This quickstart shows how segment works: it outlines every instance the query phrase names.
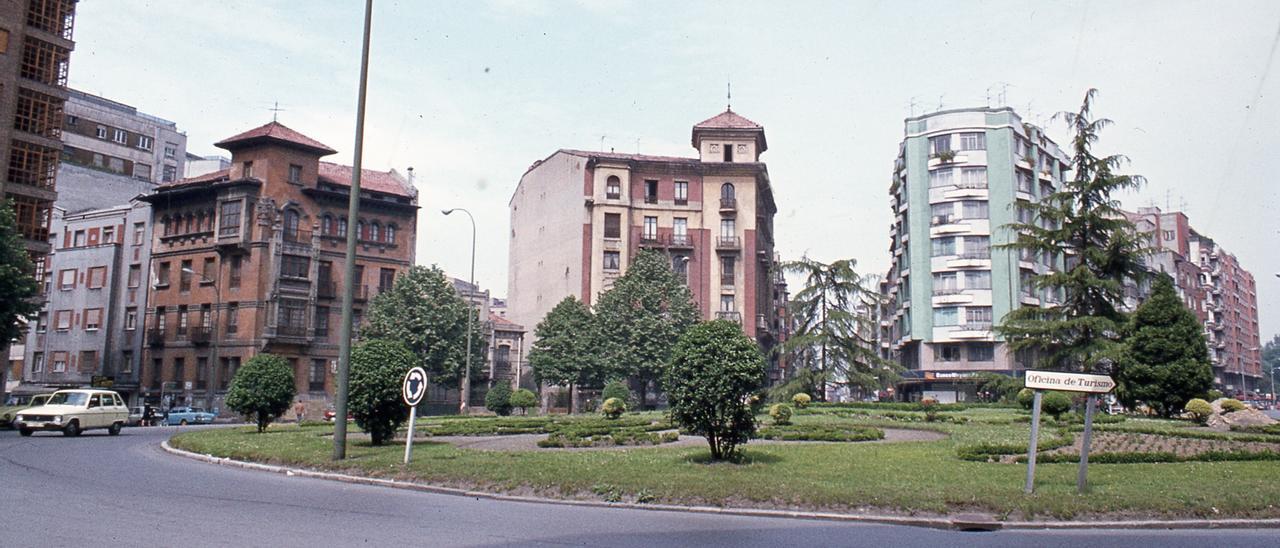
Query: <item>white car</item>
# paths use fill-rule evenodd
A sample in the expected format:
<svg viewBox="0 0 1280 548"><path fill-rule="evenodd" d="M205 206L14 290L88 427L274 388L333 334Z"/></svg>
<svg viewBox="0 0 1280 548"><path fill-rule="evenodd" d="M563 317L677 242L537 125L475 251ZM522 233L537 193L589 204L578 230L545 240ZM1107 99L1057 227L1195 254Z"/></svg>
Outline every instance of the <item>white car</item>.
<svg viewBox="0 0 1280 548"><path fill-rule="evenodd" d="M118 435L128 417L128 410L120 396L113 391L99 390L61 390L54 393L45 405L24 409L15 417L13 424L22 436L29 436L36 431L60 431L67 436L77 436L85 430L96 429L106 429L110 435Z"/></svg>

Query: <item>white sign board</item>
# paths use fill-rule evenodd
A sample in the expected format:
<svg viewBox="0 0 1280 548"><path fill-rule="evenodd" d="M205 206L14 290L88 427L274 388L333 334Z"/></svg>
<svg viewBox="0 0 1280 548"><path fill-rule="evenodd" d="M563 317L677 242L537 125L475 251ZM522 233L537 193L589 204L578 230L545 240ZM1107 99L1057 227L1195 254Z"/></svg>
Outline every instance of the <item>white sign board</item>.
<svg viewBox="0 0 1280 548"><path fill-rule="evenodd" d="M415 367L408 372L404 379L402 387L402 393L404 401L409 407L416 407L423 398L427 390L427 376L425 370L420 367Z"/></svg>
<svg viewBox="0 0 1280 548"><path fill-rule="evenodd" d="M1078 373L1039 371L1029 371L1025 375L1025 387L1034 389L1092 393L1108 393L1115 387L1115 383L1110 376Z"/></svg>

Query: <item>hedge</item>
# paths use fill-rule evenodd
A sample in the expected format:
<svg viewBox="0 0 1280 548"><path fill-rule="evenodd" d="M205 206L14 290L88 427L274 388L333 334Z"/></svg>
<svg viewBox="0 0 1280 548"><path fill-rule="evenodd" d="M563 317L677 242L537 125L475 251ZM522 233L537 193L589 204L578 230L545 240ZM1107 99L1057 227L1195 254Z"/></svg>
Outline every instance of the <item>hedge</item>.
<svg viewBox="0 0 1280 548"><path fill-rule="evenodd" d="M819 441L848 442L869 441L883 439L884 433L881 429L865 426L841 426L817 424L807 424L805 425L771 426L760 429L756 435L761 439L792 441Z"/></svg>
<svg viewBox="0 0 1280 548"><path fill-rule="evenodd" d="M1207 451L1196 455L1180 456L1170 452L1118 452L1091 454L1089 458L1090 463L1103 464L1132 464L1155 463L1199 462L1250 461L1273 461L1280 460L1280 452L1272 451ZM1037 456L1037 463L1079 463L1080 454L1051 454ZM1017 457L1017 462L1026 463L1026 455Z"/></svg>

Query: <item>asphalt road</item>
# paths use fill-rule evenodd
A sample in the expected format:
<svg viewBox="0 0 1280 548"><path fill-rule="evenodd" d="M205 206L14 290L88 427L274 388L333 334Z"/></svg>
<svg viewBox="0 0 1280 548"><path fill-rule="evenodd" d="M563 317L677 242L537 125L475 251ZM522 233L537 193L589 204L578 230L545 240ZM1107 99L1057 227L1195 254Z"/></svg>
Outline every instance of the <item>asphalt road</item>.
<svg viewBox="0 0 1280 548"><path fill-rule="evenodd" d="M1280 530L1164 530L1004 531L992 533L967 533L898 526L505 502L356 485L229 468L186 459L162 452L158 445L178 427L126 429L118 438L94 431L75 439L45 433L22 439L14 431L0 431L0 546L412 546L763 546L929 546L1037 547L1144 546L1201 548L1205 546L1276 547Z"/></svg>

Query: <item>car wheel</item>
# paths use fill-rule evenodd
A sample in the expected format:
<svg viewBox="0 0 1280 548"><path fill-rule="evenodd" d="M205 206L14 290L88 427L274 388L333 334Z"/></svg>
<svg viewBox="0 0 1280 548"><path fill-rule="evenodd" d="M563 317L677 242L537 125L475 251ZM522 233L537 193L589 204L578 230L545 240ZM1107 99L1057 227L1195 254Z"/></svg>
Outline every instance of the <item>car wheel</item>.
<svg viewBox="0 0 1280 548"><path fill-rule="evenodd" d="M80 426L78 420L71 420L64 428L63 432L65 436L72 437L79 436L81 432Z"/></svg>
<svg viewBox="0 0 1280 548"><path fill-rule="evenodd" d="M118 422L114 422L108 429L108 433L112 436L116 436L120 434L122 426L122 423Z"/></svg>
<svg viewBox="0 0 1280 548"><path fill-rule="evenodd" d="M33 430L25 428L20 428L19 430L19 434L24 437L27 437L32 435L33 434Z"/></svg>
<svg viewBox="0 0 1280 548"><path fill-rule="evenodd" d="M179 425L181 426L185 426L188 425L188 421L185 419L183 419L179 421Z"/></svg>

